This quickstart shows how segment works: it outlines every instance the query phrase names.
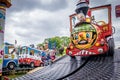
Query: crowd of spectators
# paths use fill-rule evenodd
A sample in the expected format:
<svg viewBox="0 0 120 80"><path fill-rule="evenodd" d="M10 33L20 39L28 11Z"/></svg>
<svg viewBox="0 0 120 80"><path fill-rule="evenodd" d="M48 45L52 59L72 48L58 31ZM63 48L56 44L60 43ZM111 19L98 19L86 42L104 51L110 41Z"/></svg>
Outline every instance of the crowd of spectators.
<svg viewBox="0 0 120 80"><path fill-rule="evenodd" d="M48 48L48 44L43 45L45 46L40 46L39 49L42 50L41 57L41 59L45 66L46 65L47 65L55 61L57 57L58 59L59 55L62 56L64 55L66 51L66 47L62 46L60 49L56 50L56 48L50 49Z"/></svg>
<svg viewBox="0 0 120 80"><path fill-rule="evenodd" d="M41 50L42 50L41 57L41 59L45 66L46 65L47 65L53 62L56 58L56 49L49 49L47 44L38 48Z"/></svg>

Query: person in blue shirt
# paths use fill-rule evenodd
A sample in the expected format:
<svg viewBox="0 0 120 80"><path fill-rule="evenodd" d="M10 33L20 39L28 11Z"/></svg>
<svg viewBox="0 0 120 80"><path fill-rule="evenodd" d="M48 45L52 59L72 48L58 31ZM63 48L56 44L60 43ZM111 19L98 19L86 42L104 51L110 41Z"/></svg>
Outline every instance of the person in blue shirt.
<svg viewBox="0 0 120 80"><path fill-rule="evenodd" d="M46 58L46 53L43 51L41 54L41 58L42 62L45 62Z"/></svg>

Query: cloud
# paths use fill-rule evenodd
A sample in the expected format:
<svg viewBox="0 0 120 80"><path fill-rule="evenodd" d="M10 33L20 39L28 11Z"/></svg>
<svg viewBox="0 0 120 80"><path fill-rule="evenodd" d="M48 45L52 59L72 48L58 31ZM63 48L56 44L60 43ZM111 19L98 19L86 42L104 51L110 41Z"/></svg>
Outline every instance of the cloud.
<svg viewBox="0 0 120 80"><path fill-rule="evenodd" d="M33 43L37 43L37 44L41 42L46 38L48 38L56 36L68 36L70 34L69 31L69 18L68 14L70 13L64 13L65 10L58 11L53 13L53 12L46 11L37 9L36 9L32 11L22 11L18 13L16 12L10 16L9 15L7 19L6 23L7 21L6 27L5 40L9 40L8 41L13 42L15 40L19 40L17 41L21 43L22 44L29 44L33 42ZM10 41L9 39L10 39L10 35L12 37Z"/></svg>
<svg viewBox="0 0 120 80"><path fill-rule="evenodd" d="M21 0L13 0L12 3L12 7L7 11L14 12L27 11L31 11L35 9L40 9L50 11L57 11L62 9L67 8L68 5L67 0L23 0L25 1Z"/></svg>
<svg viewBox="0 0 120 80"><path fill-rule="evenodd" d="M7 8L6 21L5 41L7 41L11 43L14 43L14 40L17 40L18 42L18 44L26 45L31 44L37 44L43 42L44 39L56 36L70 36L69 27L69 15L73 14L76 6L75 6L77 1L71 0L35 0L13 0L12 7L8 9ZM120 19L115 17L115 14L111 14L114 16L112 16L113 22L113 26L115 26L117 31L116 32L114 35L116 41L119 41L120 39L118 35L119 35L119 31L118 27ZM92 5L90 6L99 6L99 5L112 3L116 4L116 2L112 2L109 0L106 1L102 0L98 2L95 0L90 0ZM114 13L114 4L112 11L113 9L112 13ZM119 2L118 0L117 2ZM101 17L100 15L99 17ZM104 12L103 13L104 15Z"/></svg>

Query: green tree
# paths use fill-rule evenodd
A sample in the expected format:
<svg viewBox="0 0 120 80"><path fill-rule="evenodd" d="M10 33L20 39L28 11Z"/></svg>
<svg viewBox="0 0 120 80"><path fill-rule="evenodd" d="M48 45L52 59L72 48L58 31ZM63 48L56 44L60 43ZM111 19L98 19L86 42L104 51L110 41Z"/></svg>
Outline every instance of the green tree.
<svg viewBox="0 0 120 80"><path fill-rule="evenodd" d="M61 45L67 46L68 46L68 45L70 42L70 38L66 36L61 37L57 36L56 37L48 38L45 39L43 43L38 44L37 46L42 46L46 43L48 43L50 47L51 45L52 49L54 45L56 48L57 49L59 49L63 46Z"/></svg>
<svg viewBox="0 0 120 80"><path fill-rule="evenodd" d="M41 43L37 44L38 47L40 47L44 45L44 43Z"/></svg>
<svg viewBox="0 0 120 80"><path fill-rule="evenodd" d="M61 47L61 41L60 37L57 36L55 37L47 39L49 40L49 45L50 43L52 47L53 46L55 45L57 50L58 49Z"/></svg>
<svg viewBox="0 0 120 80"><path fill-rule="evenodd" d="M2 30L2 26L0 26L0 30Z"/></svg>
<svg viewBox="0 0 120 80"><path fill-rule="evenodd" d="M64 37L61 37L61 41L64 46L68 46L68 45L70 42L70 38L66 36L62 36Z"/></svg>

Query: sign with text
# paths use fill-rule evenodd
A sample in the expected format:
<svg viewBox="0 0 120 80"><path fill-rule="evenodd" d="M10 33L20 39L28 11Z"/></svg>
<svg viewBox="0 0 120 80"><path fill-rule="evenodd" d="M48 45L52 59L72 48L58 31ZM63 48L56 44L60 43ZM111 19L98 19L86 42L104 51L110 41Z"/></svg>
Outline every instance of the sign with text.
<svg viewBox="0 0 120 80"><path fill-rule="evenodd" d="M116 13L116 17L120 17L120 5L118 5L115 7Z"/></svg>

